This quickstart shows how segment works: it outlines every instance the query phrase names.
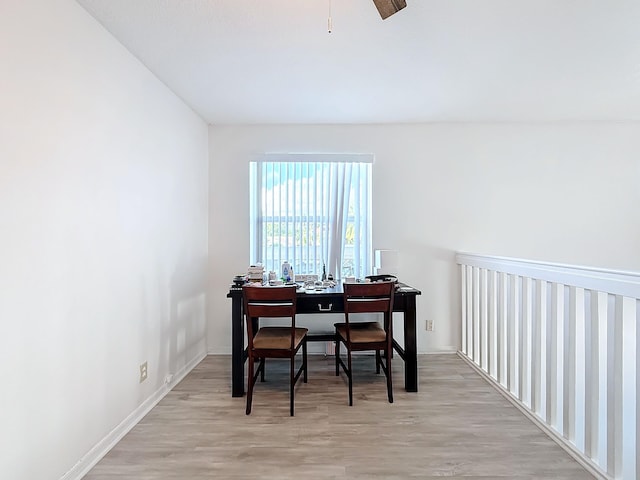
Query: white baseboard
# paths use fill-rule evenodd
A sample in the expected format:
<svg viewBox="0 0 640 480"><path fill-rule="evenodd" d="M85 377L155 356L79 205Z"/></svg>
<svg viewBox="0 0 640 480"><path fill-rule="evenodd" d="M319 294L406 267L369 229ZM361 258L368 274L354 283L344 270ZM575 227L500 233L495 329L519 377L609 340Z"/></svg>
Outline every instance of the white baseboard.
<svg viewBox="0 0 640 480"><path fill-rule="evenodd" d="M163 385L151 395L138 407L82 457L60 480L79 480L90 471L130 430L178 383L199 363L205 358L206 352L202 352L182 368L179 372L167 377L169 381Z"/></svg>

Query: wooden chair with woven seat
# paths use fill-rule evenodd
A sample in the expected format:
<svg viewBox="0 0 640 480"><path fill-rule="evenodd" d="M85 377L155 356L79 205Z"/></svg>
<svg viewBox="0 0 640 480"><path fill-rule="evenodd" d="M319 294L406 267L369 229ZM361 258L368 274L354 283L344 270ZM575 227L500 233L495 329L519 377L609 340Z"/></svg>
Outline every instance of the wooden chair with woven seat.
<svg viewBox="0 0 640 480"><path fill-rule="evenodd" d="M394 282L366 283L344 284L344 301L345 323L335 323L336 346L335 350L336 376L339 376L341 366L348 378L349 398L349 406L353 405L353 394L352 351L376 351L376 373L380 374L380 369L384 371L387 381L388 402L393 403L391 361L393 344L392 317L395 286ZM353 322L353 314L383 313L383 324L376 321ZM340 344L344 344L347 352L347 365L340 356ZM380 352L384 353L384 363Z"/></svg>
<svg viewBox="0 0 640 480"><path fill-rule="evenodd" d="M296 286L263 287L247 285L243 287L243 299L246 318L248 345L248 380L246 414L251 414L253 391L259 374L263 383L265 378L265 358L290 358L290 415L294 416L294 386L303 373L303 382L307 384L307 335L308 329L296 327ZM270 326L259 328L259 318L289 318L288 325L284 326ZM302 346L302 364L298 370L295 369L295 357ZM258 369L254 372L255 360L259 360Z"/></svg>

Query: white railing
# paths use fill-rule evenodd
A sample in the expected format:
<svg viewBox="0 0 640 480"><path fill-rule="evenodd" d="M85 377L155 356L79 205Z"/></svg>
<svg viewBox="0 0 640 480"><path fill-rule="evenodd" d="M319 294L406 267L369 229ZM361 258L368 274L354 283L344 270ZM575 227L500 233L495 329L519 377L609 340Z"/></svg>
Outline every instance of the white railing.
<svg viewBox="0 0 640 480"><path fill-rule="evenodd" d="M456 257L461 271L462 341L461 356L467 360L597 477L630 480L640 478L639 437L640 431L638 366L640 362L640 274L460 253Z"/></svg>

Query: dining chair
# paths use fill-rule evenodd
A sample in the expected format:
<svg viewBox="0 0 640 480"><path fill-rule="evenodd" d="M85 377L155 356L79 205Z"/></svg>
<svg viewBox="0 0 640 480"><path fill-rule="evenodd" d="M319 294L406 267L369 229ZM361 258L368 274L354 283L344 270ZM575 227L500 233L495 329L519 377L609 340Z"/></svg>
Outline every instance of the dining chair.
<svg viewBox="0 0 640 480"><path fill-rule="evenodd" d="M349 399L349 405L353 406L353 386L352 351L375 351L376 367L376 374L382 369L386 377L388 400L393 403L391 362L393 345L392 320L393 305L395 288L395 282L375 282L373 283L345 283L343 292L345 323L335 323L335 336L336 346L335 350L336 376L340 375L340 366L344 371L348 379ZM382 314L382 324L378 321L355 321L356 314ZM347 354L347 364L340 356L340 344L345 346ZM384 353L384 363L380 352Z"/></svg>
<svg viewBox="0 0 640 480"><path fill-rule="evenodd" d="M253 390L259 374L263 383L265 379L265 358L290 358L290 415L294 416L294 386L303 373L303 382L307 384L307 328L296 327L296 286L279 286L275 287L247 285L243 287L243 299L246 318L248 345L248 381L246 411L247 416L251 413ZM271 326L259 327L259 318L288 318L286 326ZM296 372L295 357L302 346L302 364ZM254 371L254 364L259 360L258 369Z"/></svg>

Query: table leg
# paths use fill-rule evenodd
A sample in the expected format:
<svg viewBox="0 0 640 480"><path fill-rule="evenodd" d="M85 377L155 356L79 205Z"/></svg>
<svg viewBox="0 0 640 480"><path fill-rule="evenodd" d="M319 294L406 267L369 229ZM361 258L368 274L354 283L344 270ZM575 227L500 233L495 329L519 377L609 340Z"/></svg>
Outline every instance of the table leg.
<svg viewBox="0 0 640 480"><path fill-rule="evenodd" d="M405 388L407 392L418 392L417 346L416 317L416 297L412 295L406 298L407 305L404 314L404 336Z"/></svg>
<svg viewBox="0 0 640 480"><path fill-rule="evenodd" d="M232 299L232 397L242 397L244 393L244 330L242 306L242 296L234 296Z"/></svg>

